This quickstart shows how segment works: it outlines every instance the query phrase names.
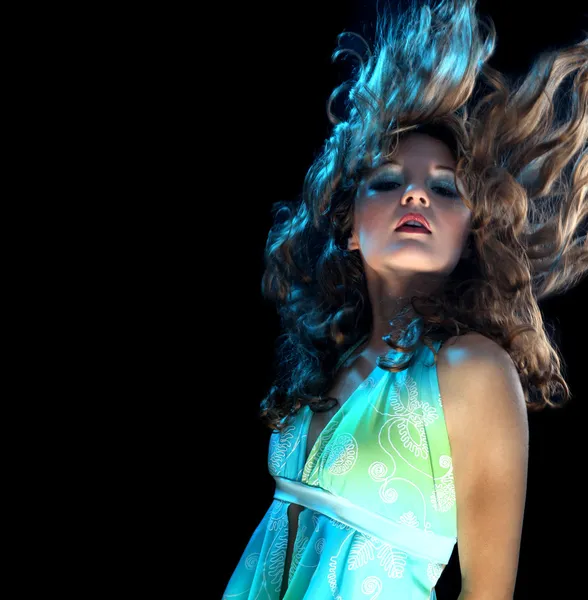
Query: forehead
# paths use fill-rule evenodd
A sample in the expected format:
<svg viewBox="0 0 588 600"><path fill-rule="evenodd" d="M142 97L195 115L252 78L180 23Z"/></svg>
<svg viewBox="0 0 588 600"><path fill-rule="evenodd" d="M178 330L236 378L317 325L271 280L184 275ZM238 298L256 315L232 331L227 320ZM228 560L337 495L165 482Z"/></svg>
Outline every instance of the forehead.
<svg viewBox="0 0 588 600"><path fill-rule="evenodd" d="M455 167L455 159L449 147L442 141L423 133L410 133L400 139L395 151L390 155L391 163L395 160L398 162L410 161L416 163L421 163L425 166L429 166L431 163L444 165Z"/></svg>

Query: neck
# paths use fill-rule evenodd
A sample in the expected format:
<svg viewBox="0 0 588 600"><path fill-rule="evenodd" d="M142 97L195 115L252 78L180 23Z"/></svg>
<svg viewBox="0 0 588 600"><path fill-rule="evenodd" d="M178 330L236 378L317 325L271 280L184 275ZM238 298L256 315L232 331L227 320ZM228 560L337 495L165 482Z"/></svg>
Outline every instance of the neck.
<svg viewBox="0 0 588 600"><path fill-rule="evenodd" d="M439 288L441 281L438 276L428 273L403 276L394 275L394 279L386 279L366 266L366 274L368 290L372 309L372 329L366 347L376 352L386 352L390 347L381 339L386 335L400 331L396 327L405 328L417 314L410 303L410 298L415 295L426 295L432 293ZM394 327L389 323L394 320Z"/></svg>

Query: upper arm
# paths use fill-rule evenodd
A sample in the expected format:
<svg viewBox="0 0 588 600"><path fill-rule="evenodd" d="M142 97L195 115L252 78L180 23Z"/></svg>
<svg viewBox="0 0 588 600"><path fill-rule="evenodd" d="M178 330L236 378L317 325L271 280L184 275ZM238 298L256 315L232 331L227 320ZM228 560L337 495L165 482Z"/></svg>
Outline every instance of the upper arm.
<svg viewBox="0 0 588 600"><path fill-rule="evenodd" d="M479 334L468 334L457 339L456 344L443 346L438 357L438 375L452 455L456 496L458 545L463 597L494 600L512 599L516 580L526 493L529 437L527 409L518 373L508 353L493 341Z"/></svg>

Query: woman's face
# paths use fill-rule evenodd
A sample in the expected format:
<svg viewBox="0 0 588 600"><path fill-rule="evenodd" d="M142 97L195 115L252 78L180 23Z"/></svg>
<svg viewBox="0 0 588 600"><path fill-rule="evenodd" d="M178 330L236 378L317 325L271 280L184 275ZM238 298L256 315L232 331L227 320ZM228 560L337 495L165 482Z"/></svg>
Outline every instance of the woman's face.
<svg viewBox="0 0 588 600"><path fill-rule="evenodd" d="M365 264L383 276L391 272L405 275L428 272L443 275L449 274L457 265L469 232L471 212L463 203L454 184L455 161L450 150L442 141L421 133L412 133L401 139L392 160L375 169L360 185L355 201L353 233L349 240L349 250L359 250ZM410 212L419 213L424 216L430 225L431 233L395 231L400 218Z"/></svg>

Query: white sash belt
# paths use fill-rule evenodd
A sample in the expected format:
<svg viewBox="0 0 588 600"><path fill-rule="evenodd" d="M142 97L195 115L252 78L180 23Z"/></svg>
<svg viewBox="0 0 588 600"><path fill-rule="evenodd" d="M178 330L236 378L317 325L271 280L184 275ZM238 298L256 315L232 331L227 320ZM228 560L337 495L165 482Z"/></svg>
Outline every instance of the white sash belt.
<svg viewBox="0 0 588 600"><path fill-rule="evenodd" d="M456 541L455 537L442 536L431 532L426 533L422 530L413 527L397 524L382 516L352 503L344 498L335 495L323 489L281 477L273 477L276 481L275 499L299 505L323 514L366 535L373 536L410 553L444 565L448 563Z"/></svg>

